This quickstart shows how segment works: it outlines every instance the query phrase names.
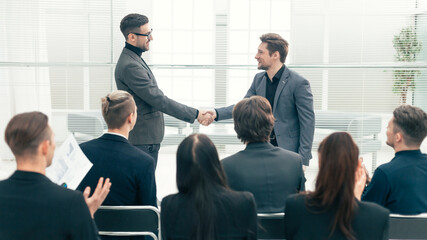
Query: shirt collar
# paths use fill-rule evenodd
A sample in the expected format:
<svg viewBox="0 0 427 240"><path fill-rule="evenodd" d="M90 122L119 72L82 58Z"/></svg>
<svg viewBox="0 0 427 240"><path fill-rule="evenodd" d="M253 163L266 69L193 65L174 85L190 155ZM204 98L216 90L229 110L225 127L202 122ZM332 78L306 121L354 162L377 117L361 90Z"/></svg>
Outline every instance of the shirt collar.
<svg viewBox="0 0 427 240"><path fill-rule="evenodd" d="M48 178L44 175L38 172L27 171L17 170L9 177L11 178L25 180L40 179L44 180L48 180Z"/></svg>
<svg viewBox="0 0 427 240"><path fill-rule="evenodd" d="M124 135L117 133L111 132L107 132L104 134L108 134L120 136L126 139L127 140L129 139L124 136Z"/></svg>
<svg viewBox="0 0 427 240"><path fill-rule="evenodd" d="M421 154L421 153L420 149L416 149L418 150L406 150L400 151L395 153L395 156L403 155L408 154Z"/></svg>
<svg viewBox="0 0 427 240"><path fill-rule="evenodd" d="M127 42L125 42L125 48L129 49L130 50L136 54L141 57L143 50L140 48L136 47L132 45Z"/></svg>
<svg viewBox="0 0 427 240"><path fill-rule="evenodd" d="M285 67L284 63L281 68L278 71L270 82L275 82L279 81L284 71ZM265 72L266 77L270 80L268 76L267 72Z"/></svg>

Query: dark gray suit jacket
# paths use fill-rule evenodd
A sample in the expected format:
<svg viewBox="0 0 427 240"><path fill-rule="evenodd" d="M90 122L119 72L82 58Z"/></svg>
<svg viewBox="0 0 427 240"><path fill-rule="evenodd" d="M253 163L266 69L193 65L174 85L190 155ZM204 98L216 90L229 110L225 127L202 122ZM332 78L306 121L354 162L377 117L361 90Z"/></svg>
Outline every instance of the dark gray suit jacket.
<svg viewBox="0 0 427 240"><path fill-rule="evenodd" d="M298 153L303 157L303 164L308 165L309 161L312 157L311 152L314 134L315 124L315 116L313 108L313 97L309 81L296 73L285 66L285 68L277 88L274 101L273 112L275 119L274 129L277 139L277 143L279 147ZM255 75L251 86L247 92L245 98L255 95L266 97L266 81L265 72L261 72ZM234 105L216 109L218 113L218 120L228 119L232 117L232 112Z"/></svg>
<svg viewBox="0 0 427 240"><path fill-rule="evenodd" d="M133 145L150 144L159 144L162 140L164 136L164 123L163 112L178 119L191 123L196 119L197 109L179 103L167 97L159 88L156 79L144 60L131 50L124 48L118 60L115 70L115 78L118 89L127 91L132 95L136 103L138 110L138 116L136 124L134 128L130 133L129 140Z"/></svg>
<svg viewBox="0 0 427 240"><path fill-rule="evenodd" d="M274 146L269 143L252 143L247 145L246 149L226 158L221 161L227 176L228 182L231 189L238 191L246 191L250 192L254 195L257 205L258 212L263 213L275 213L283 211L288 195L296 193L305 189L305 179L302 167L301 157L296 153Z"/></svg>

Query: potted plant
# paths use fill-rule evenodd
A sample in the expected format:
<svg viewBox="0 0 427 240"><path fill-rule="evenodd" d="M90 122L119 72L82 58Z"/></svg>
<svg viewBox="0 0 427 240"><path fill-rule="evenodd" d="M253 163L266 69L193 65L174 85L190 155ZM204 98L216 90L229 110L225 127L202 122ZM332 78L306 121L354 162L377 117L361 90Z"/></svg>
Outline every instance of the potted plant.
<svg viewBox="0 0 427 240"><path fill-rule="evenodd" d="M421 51L422 45L417 39L416 29L413 26L403 27L399 34L394 36L393 42L393 46L396 51L395 57L396 61L401 62L415 62L417 54ZM415 88L415 77L420 74L420 70L414 70L401 69L397 70L393 70L394 79L393 90L394 93L400 94L400 102L404 104L407 100L408 91L413 91Z"/></svg>

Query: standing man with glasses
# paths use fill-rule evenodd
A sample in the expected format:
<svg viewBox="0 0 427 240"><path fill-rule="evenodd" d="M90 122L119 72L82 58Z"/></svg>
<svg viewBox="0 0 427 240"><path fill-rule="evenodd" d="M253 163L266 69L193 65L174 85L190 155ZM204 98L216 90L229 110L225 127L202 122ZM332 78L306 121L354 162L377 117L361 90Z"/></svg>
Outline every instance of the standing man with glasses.
<svg viewBox="0 0 427 240"><path fill-rule="evenodd" d="M165 127L164 123L163 112L178 119L191 123L198 119L199 122L206 122L210 115L198 110L175 101L167 97L159 88L156 80L152 72L147 64L141 57L142 53L149 50L150 44L153 39L152 33L153 29L151 28L147 17L139 14L129 14L123 18L120 24L120 28L126 40L125 46L120 56L115 69L115 78L118 89L127 91L132 95L137 105L138 117L134 128L129 135L129 141L134 145L153 157L155 161L155 166L157 165L158 153L162 139L163 141Z"/></svg>

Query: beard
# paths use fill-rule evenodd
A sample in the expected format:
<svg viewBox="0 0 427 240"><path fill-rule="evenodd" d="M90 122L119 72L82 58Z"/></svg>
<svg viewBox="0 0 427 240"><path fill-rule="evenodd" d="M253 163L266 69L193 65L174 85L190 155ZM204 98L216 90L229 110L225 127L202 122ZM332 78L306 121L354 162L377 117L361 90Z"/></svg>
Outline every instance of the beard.
<svg viewBox="0 0 427 240"><path fill-rule="evenodd" d="M386 144L394 149L394 144L390 142L389 142L387 139Z"/></svg>
<svg viewBox="0 0 427 240"><path fill-rule="evenodd" d="M261 70L268 70L269 68L269 66L261 65L263 64L258 64L258 69Z"/></svg>
<svg viewBox="0 0 427 240"><path fill-rule="evenodd" d="M145 52L149 50L149 47L145 45L141 47L141 49L144 53Z"/></svg>

